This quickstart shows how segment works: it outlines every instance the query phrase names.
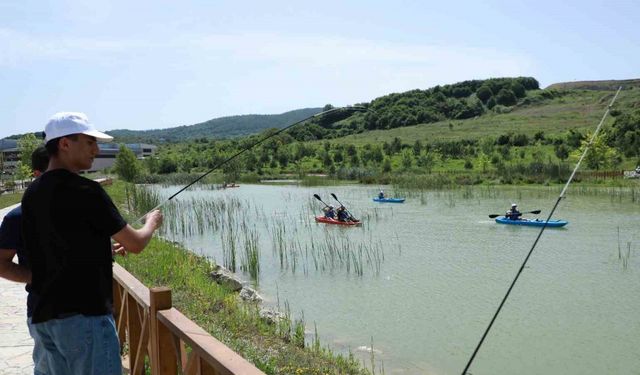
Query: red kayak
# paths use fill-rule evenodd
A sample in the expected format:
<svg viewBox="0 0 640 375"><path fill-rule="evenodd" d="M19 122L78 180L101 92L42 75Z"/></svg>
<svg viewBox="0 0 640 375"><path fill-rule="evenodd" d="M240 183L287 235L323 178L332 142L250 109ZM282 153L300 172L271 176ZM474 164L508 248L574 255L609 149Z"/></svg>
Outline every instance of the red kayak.
<svg viewBox="0 0 640 375"><path fill-rule="evenodd" d="M324 216L318 216L316 217L315 218L316 222L319 222L329 224L331 224L353 226L361 225L361 224L360 220L349 221L347 222L340 221L336 219L328 218Z"/></svg>

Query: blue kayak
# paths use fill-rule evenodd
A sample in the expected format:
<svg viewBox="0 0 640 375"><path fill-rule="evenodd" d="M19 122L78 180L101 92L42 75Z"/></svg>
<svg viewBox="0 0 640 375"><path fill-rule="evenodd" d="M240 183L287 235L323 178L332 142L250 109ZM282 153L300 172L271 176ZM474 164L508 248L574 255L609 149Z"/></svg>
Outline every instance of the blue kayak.
<svg viewBox="0 0 640 375"><path fill-rule="evenodd" d="M537 219L530 220L528 219L520 219L516 220L508 219L503 216L501 216L495 219L496 222L502 224L514 225L531 226L541 227L545 225L545 220ZM568 224L568 221L564 220L549 220L546 227L562 227Z"/></svg>
<svg viewBox="0 0 640 375"><path fill-rule="evenodd" d="M372 199L374 202L389 203L404 203L405 199L406 198L380 198L376 197Z"/></svg>

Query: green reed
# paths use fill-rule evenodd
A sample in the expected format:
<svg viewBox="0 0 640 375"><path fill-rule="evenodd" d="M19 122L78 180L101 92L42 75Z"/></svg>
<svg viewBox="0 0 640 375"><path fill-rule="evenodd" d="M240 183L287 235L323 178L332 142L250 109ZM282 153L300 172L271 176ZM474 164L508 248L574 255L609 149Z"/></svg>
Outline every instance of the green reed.
<svg viewBox="0 0 640 375"><path fill-rule="evenodd" d="M631 255L631 250L632 240L626 241L626 252L622 250L620 238L620 228L618 225L617 230L617 237L618 241L617 243L618 257L618 261L620 261L622 265L623 270L627 270L629 263L629 262Z"/></svg>
<svg viewBox="0 0 640 375"><path fill-rule="evenodd" d="M364 276L365 270L369 270L374 274L378 275L381 269L381 265L384 260L384 254L382 242L374 239L371 235L363 241L357 241L346 236L340 236L331 229L355 229L353 228L323 228L319 238L316 230L318 226L307 226L290 230L286 222L282 220L277 220L272 223L270 230L272 241L272 248L275 255L279 259L281 269L290 270L293 274L300 270L307 275L311 269L320 272L334 272L341 269L348 274L354 274L358 276ZM300 240L305 237L306 241Z"/></svg>
<svg viewBox="0 0 640 375"><path fill-rule="evenodd" d="M128 211L138 216L146 213L159 205L162 200L159 193L156 190L144 185L125 184L125 196L126 198Z"/></svg>
<svg viewBox="0 0 640 375"><path fill-rule="evenodd" d="M255 283L259 281L261 252L265 245L271 243L272 253L281 270L286 270L292 273L331 272L341 271L362 277L366 273L379 274L384 257L383 243L372 236L363 236L369 222L380 220L393 216L393 208L377 207L362 214L365 224L359 228L332 228L318 225L308 213L318 211L318 202L314 198L303 202L302 210L287 211L277 216L265 213L262 205L250 200L241 200L234 196L226 196L215 199L209 197L187 196L174 199L163 206L164 224L158 233L165 238L175 241L196 236L204 237L217 235L220 240L223 266L234 272L240 270L248 274ZM155 206L160 199L157 190L145 186L131 188L129 195L132 205L139 207ZM298 196L284 196L284 201L293 202ZM266 239L260 236L266 233Z"/></svg>
<svg viewBox="0 0 640 375"><path fill-rule="evenodd" d="M241 255L241 265L240 267L243 271L248 272L252 279L257 283L260 269L259 256L259 238L257 229L249 227L245 220L242 224L242 230L244 243L243 247L244 251Z"/></svg>

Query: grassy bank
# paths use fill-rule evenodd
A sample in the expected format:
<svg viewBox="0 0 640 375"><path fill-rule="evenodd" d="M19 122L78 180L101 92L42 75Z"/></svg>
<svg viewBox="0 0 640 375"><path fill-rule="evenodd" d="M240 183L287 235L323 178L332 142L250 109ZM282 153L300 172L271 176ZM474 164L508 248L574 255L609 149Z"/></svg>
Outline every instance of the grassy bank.
<svg viewBox="0 0 640 375"><path fill-rule="evenodd" d="M20 202L22 198L23 192L18 192L20 193L14 193L4 194L0 195L0 208L4 208L15 204Z"/></svg>
<svg viewBox="0 0 640 375"><path fill-rule="evenodd" d="M268 374L368 374L352 356L340 356L321 346L315 335L308 335L305 341L305 322L292 319L287 306L283 307L286 317L276 324L270 324L259 317L259 307L253 304L242 302L236 294L213 282L209 275L212 266L208 260L192 253L170 242L154 238L142 254L129 256L116 260L147 286L166 286L172 289L174 306L211 334L247 359ZM128 207L124 184L117 181L106 189L117 204L126 211Z"/></svg>

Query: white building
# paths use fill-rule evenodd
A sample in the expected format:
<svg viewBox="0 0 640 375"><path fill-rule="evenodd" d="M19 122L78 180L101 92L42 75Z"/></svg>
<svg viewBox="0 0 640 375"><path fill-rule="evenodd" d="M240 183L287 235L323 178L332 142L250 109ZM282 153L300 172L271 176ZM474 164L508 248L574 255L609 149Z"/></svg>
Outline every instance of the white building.
<svg viewBox="0 0 640 375"><path fill-rule="evenodd" d="M101 171L114 165L116 157L119 151L120 144L114 143L100 143L99 145L100 152L94 160L92 167L88 172ZM126 144L125 146L131 150L136 155L137 159L143 159L154 154L157 148L156 145L136 143L134 144Z"/></svg>
<svg viewBox="0 0 640 375"><path fill-rule="evenodd" d="M114 165L117 154L118 154L120 145L116 143L98 143L100 151L95 159L91 168L88 172L101 171ZM0 139L0 149L4 164L4 171L12 174L19 159L19 151L17 147L17 141L13 139ZM156 145L136 143L134 144L126 144L125 146L132 150L138 159L143 159L154 154L157 148Z"/></svg>
<svg viewBox="0 0 640 375"><path fill-rule="evenodd" d="M11 139L0 139L0 149L3 167L2 170L4 172L12 173L17 163L20 159L19 156L19 152L17 146L17 140Z"/></svg>

